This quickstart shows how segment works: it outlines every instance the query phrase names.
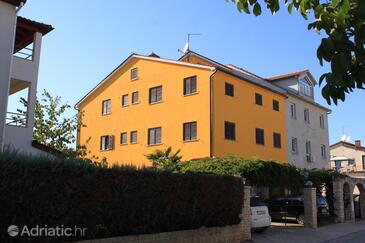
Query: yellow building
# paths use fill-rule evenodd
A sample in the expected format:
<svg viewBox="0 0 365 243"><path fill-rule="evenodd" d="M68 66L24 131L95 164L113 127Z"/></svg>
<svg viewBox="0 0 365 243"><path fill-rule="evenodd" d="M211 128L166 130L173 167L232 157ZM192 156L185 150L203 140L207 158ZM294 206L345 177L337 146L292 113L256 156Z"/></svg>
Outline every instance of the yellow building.
<svg viewBox="0 0 365 243"><path fill-rule="evenodd" d="M144 56L132 54L119 66L83 98L76 104L77 110L84 112L83 121L85 125L78 133L78 144L84 144L89 140L87 147L95 156L108 159L109 164L118 163L140 165L149 165L145 155L157 149L166 149L169 145L175 150L180 149L184 160L208 157L220 157L228 155L235 155L245 158L257 157L282 162L287 162L285 114L285 91L257 76L231 65L223 65L189 50L179 61L163 59L156 55Z"/></svg>

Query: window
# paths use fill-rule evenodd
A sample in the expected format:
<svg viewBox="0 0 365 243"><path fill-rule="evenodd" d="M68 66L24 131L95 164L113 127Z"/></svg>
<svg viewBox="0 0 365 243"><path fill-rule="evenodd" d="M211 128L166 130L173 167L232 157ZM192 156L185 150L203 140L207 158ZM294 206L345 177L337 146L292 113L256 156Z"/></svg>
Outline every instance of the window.
<svg viewBox="0 0 365 243"><path fill-rule="evenodd" d="M310 123L309 109L305 108L304 111L304 120L306 123Z"/></svg>
<svg viewBox="0 0 365 243"><path fill-rule="evenodd" d="M130 134L130 143L132 144L136 144L137 142L137 131L132 131Z"/></svg>
<svg viewBox="0 0 365 243"><path fill-rule="evenodd" d="M327 158L326 147L325 145L321 145L321 155L322 159L326 159Z"/></svg>
<svg viewBox="0 0 365 243"><path fill-rule="evenodd" d="M292 153L297 154L298 154L298 142L297 138L292 138L292 147L291 145L292 149Z"/></svg>
<svg viewBox="0 0 365 243"><path fill-rule="evenodd" d="M187 95L192 94L197 92L197 77L195 76L187 78L184 79L184 95Z"/></svg>
<svg viewBox="0 0 365 243"><path fill-rule="evenodd" d="M111 113L111 100L110 99L102 101L102 115L106 115Z"/></svg>
<svg viewBox="0 0 365 243"><path fill-rule="evenodd" d="M294 103L290 103L290 111L291 117L292 119L296 119L297 118L296 113L296 104Z"/></svg>
<svg viewBox="0 0 365 243"><path fill-rule="evenodd" d="M183 140L185 141L189 141L196 140L197 138L197 122L190 122L188 123L184 123L183 126Z"/></svg>
<svg viewBox="0 0 365 243"><path fill-rule="evenodd" d="M134 81L132 80L137 80L138 78L138 68L135 68L131 70L131 80Z"/></svg>
<svg viewBox="0 0 365 243"><path fill-rule="evenodd" d="M101 136L100 150L103 151L112 150L114 147L114 136L108 135L104 136Z"/></svg>
<svg viewBox="0 0 365 243"><path fill-rule="evenodd" d="M148 129L148 145L154 145L161 144L161 127L155 127L157 128L152 128Z"/></svg>
<svg viewBox="0 0 365 243"><path fill-rule="evenodd" d="M308 141L306 143L306 158L307 162L312 162L312 158L311 147L311 143L312 142Z"/></svg>
<svg viewBox="0 0 365 243"><path fill-rule="evenodd" d="M235 140L236 136L235 138L235 123L230 122L226 121L225 122L225 139L230 140Z"/></svg>
<svg viewBox="0 0 365 243"><path fill-rule="evenodd" d="M122 97L122 105L123 107L128 106L128 94L124 95Z"/></svg>
<svg viewBox="0 0 365 243"><path fill-rule="evenodd" d="M160 102L162 101L162 86L160 86L156 87L150 88L149 95L149 102L150 104Z"/></svg>
<svg viewBox="0 0 365 243"><path fill-rule="evenodd" d="M265 144L264 133L264 129L256 128L256 144L260 145L264 145Z"/></svg>
<svg viewBox="0 0 365 243"><path fill-rule="evenodd" d="M324 114L320 115L320 128L324 129L325 128L324 121L324 115L322 115Z"/></svg>
<svg viewBox="0 0 365 243"><path fill-rule="evenodd" d="M339 172L340 172L340 171L342 167L341 162L343 161L339 160L336 160L335 163L336 171Z"/></svg>
<svg viewBox="0 0 365 243"><path fill-rule="evenodd" d="M262 96L261 94L255 93L255 103L258 105L262 106L263 105L263 101Z"/></svg>
<svg viewBox="0 0 365 243"><path fill-rule="evenodd" d="M139 92L137 91L135 92L133 92L132 95L132 104L137 104L139 101Z"/></svg>
<svg viewBox="0 0 365 243"><path fill-rule="evenodd" d="M273 133L273 144L275 148L281 148L281 134L277 133Z"/></svg>
<svg viewBox="0 0 365 243"><path fill-rule="evenodd" d="M356 163L354 159L349 159L348 161L348 165L351 166L353 165L354 167Z"/></svg>
<svg viewBox="0 0 365 243"><path fill-rule="evenodd" d="M225 95L233 97L234 95L234 87L233 85L229 83L225 83Z"/></svg>
<svg viewBox="0 0 365 243"><path fill-rule="evenodd" d="M273 100L273 110L278 111L279 111L280 107L279 109L279 101L275 100Z"/></svg>
<svg viewBox="0 0 365 243"><path fill-rule="evenodd" d="M365 170L365 155L363 155L362 158L362 162L363 170Z"/></svg>
<svg viewBox="0 0 365 243"><path fill-rule="evenodd" d="M305 78L303 78L299 80L299 91L305 95L310 96L311 96L311 85L309 81Z"/></svg>
<svg viewBox="0 0 365 243"><path fill-rule="evenodd" d="M127 144L127 134L128 133L125 132L121 133L120 141L121 145L123 145Z"/></svg>

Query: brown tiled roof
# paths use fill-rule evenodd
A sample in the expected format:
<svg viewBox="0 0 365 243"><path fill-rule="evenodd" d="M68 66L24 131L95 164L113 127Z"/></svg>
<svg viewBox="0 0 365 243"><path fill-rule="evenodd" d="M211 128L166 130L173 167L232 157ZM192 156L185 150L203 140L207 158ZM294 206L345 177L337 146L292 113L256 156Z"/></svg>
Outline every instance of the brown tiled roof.
<svg viewBox="0 0 365 243"><path fill-rule="evenodd" d="M267 80L272 81L281 80L279 79L284 79L297 76L303 73L309 72L309 70L307 69L305 70L303 70L291 73L275 76L267 78Z"/></svg>
<svg viewBox="0 0 365 243"><path fill-rule="evenodd" d="M356 148L355 144L353 144L348 142L342 141L340 141L334 144L330 145L330 147L334 147L339 145L343 145L342 146L354 149ZM360 150L365 151L365 147L360 147Z"/></svg>
<svg viewBox="0 0 365 243"><path fill-rule="evenodd" d="M41 33L43 36L45 35L54 29L51 25L46 24L37 22L23 17L18 16L17 18L17 22L16 35L15 40L14 53L22 49L27 46L33 42L34 34L37 32Z"/></svg>
<svg viewBox="0 0 365 243"><path fill-rule="evenodd" d="M23 2L24 3L27 1L25 0L0 0L5 2L11 4L18 7Z"/></svg>

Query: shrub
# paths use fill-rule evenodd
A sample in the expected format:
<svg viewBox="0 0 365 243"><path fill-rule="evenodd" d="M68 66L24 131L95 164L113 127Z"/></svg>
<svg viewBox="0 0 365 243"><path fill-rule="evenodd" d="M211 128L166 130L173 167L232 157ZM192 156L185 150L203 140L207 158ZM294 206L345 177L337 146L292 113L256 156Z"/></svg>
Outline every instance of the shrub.
<svg viewBox="0 0 365 243"><path fill-rule="evenodd" d="M193 229L203 227L230 225L239 223L239 216L242 206L243 191L241 178L226 176L158 172L146 169L137 170L131 167L120 167L106 168L80 160L64 160L8 154L0 154L0 225L1 231L0 242L6 242L11 239L6 233L7 226L13 225L33 227L37 225L50 227L62 225L66 226L87 228L86 237L82 238L30 238L35 242L52 242L111 237L117 236ZM12 238L19 242L29 240L19 237Z"/></svg>

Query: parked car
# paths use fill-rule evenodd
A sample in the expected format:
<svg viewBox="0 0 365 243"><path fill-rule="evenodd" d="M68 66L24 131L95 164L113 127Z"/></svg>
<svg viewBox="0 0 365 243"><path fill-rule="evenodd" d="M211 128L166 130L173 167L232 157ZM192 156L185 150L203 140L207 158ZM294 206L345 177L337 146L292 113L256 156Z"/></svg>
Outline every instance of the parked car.
<svg viewBox="0 0 365 243"><path fill-rule="evenodd" d="M304 224L304 210L303 195L293 195L289 196L279 196L271 198L268 202L269 209L270 215L274 221L275 220L292 219L296 220L298 224ZM320 217L325 216L329 216L329 209L328 204L326 198L320 195L317 195L317 216Z"/></svg>
<svg viewBox="0 0 365 243"><path fill-rule="evenodd" d="M258 197L251 197L250 205L251 215L250 219L251 221L251 229L255 231L260 233L264 232L267 228L271 226L271 219L267 205Z"/></svg>

